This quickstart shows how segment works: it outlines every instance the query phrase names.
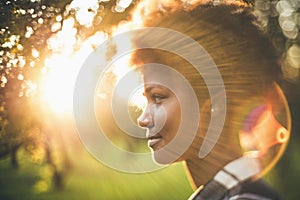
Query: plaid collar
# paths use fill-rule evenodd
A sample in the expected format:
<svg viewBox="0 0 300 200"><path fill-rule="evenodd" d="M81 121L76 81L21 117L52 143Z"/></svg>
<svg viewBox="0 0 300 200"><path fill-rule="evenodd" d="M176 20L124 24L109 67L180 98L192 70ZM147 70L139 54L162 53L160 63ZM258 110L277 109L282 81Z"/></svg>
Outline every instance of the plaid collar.
<svg viewBox="0 0 300 200"><path fill-rule="evenodd" d="M244 156L229 163L221 170L215 175L213 179L209 181L206 185L199 187L191 196L188 200L219 200L224 199L225 195L232 191L239 191L233 189L238 188L241 183L253 177L261 172L261 167L258 159L254 157Z"/></svg>

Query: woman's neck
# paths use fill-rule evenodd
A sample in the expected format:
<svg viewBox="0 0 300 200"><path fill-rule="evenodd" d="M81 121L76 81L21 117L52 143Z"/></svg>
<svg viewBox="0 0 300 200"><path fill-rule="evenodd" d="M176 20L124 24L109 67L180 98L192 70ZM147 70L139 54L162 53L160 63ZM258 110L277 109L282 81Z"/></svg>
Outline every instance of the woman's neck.
<svg viewBox="0 0 300 200"><path fill-rule="evenodd" d="M205 184L214 177L216 173L222 169L226 164L235 159L241 156L241 154L237 154L235 155L229 154L224 151L222 152L224 153L217 152L214 149L208 156L202 159L198 158L191 159L187 159L184 163L186 172L193 189L195 189Z"/></svg>
<svg viewBox="0 0 300 200"><path fill-rule="evenodd" d="M211 180L216 173L220 170L218 167L209 165L205 162L196 160L192 159L194 160L186 160L185 163L185 169L189 180L193 189L195 189L205 184L210 180Z"/></svg>

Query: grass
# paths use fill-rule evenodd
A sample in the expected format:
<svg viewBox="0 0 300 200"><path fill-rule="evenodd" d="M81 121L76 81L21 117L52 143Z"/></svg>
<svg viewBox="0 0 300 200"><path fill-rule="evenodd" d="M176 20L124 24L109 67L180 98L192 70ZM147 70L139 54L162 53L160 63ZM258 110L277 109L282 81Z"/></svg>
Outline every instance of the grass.
<svg viewBox="0 0 300 200"><path fill-rule="evenodd" d="M0 160L0 199L3 200L67 200L93 200L112 199L116 200L120 199L125 200L130 199L158 199L171 200L187 199L193 191L189 184L183 168L182 164L178 163L154 172L141 174L133 174L120 172L109 168L97 161L83 149L77 148L77 151L70 151L72 167L65 175L64 183L65 187L61 190L53 189L51 182L48 165L39 165L32 162L25 153L19 152L19 159L20 167L17 169L11 168L10 159ZM281 174L280 167L266 176L267 181L277 189L282 195L288 199L299 199L299 193L297 187L299 184L298 179L294 181L290 181L289 173L283 169L284 176L277 177ZM298 155L294 149L293 159L283 159L285 166L289 166L285 160L295 161ZM287 183L289 188L282 187ZM297 176L297 170L293 174Z"/></svg>
<svg viewBox="0 0 300 200"><path fill-rule="evenodd" d="M46 165L39 165L32 163L24 153L19 154L20 165L19 169L15 169L11 168L8 158L0 161L0 200L16 200L20 199L25 200L61 200L71 199L73 200L116 199L170 199L174 200L179 199L187 199L192 192L192 190L185 175L182 165L179 163L154 172L141 174L134 174L124 173L108 168L97 161L84 151L79 154L78 153L71 155L72 165L71 170L66 174L65 181L65 187L61 190L55 190L51 185L49 170Z"/></svg>

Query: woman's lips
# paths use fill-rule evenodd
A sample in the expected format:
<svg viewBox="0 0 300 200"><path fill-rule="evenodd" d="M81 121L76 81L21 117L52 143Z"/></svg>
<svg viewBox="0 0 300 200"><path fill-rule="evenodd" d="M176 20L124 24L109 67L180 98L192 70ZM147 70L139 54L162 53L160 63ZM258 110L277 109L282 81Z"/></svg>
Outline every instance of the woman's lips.
<svg viewBox="0 0 300 200"><path fill-rule="evenodd" d="M151 147L152 147L158 143L163 139L161 135L157 134L156 135L148 137L148 146Z"/></svg>

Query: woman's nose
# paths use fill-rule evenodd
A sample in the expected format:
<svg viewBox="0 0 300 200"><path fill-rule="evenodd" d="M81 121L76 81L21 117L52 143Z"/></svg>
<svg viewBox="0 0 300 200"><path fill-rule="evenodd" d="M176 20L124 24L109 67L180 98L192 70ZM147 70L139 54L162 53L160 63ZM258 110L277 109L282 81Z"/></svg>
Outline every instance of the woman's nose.
<svg viewBox="0 0 300 200"><path fill-rule="evenodd" d="M144 128L148 128L150 127L152 123L152 119L150 114L148 106L147 107L138 119L137 118L138 124L139 126Z"/></svg>

